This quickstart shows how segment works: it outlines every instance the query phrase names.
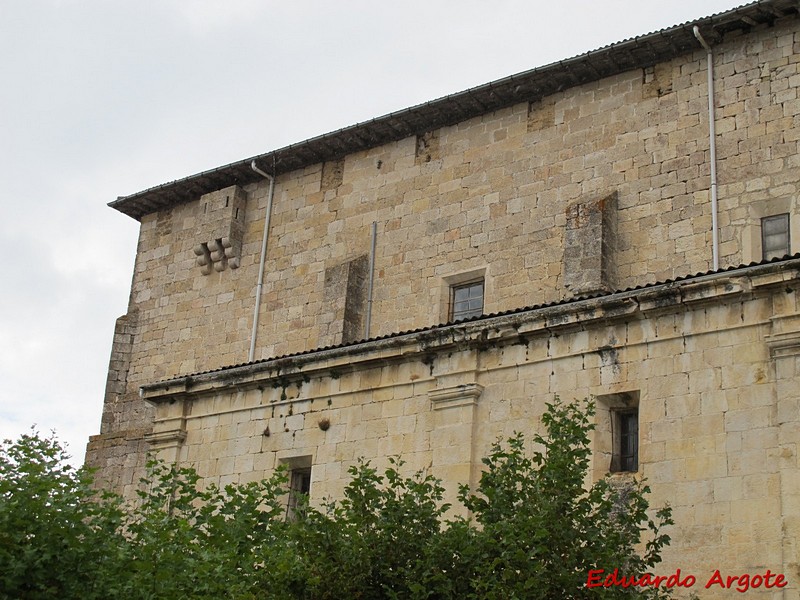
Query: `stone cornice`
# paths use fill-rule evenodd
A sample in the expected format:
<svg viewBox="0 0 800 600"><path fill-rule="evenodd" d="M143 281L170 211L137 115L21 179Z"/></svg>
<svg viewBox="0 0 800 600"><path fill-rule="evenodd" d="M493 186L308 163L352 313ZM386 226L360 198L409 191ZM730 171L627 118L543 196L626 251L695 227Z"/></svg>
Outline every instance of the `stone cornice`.
<svg viewBox="0 0 800 600"><path fill-rule="evenodd" d="M795 259L750 266L586 299L570 301L539 308L535 307L460 323L444 325L343 346L313 351L186 376L142 386L140 392L143 399L154 403L230 389L243 390L289 383L319 376L338 377L345 373L378 365L413 360L426 361L439 352L517 343L563 330L590 328L595 325L649 317L653 311L666 312L698 308L710 303L721 303L771 291L778 286L794 293L800 290L800 259Z"/></svg>

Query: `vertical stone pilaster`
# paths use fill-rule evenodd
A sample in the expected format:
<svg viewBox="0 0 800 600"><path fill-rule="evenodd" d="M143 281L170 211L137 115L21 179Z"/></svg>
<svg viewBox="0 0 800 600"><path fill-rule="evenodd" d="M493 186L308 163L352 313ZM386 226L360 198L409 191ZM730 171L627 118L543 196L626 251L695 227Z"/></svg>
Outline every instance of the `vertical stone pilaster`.
<svg viewBox="0 0 800 600"><path fill-rule="evenodd" d="M139 331L139 311L133 310L117 319L115 328L104 400L100 434L91 436L86 448L85 465L97 470L95 486L123 491L135 485L142 474L144 450L146 446L143 437L150 429L149 417L150 411L142 402L135 386L128 383L133 351Z"/></svg>
<svg viewBox="0 0 800 600"><path fill-rule="evenodd" d="M364 338L367 296L368 270L369 260L367 255L362 255L348 263L348 269L342 328L342 343L346 343L360 340Z"/></svg>
<svg viewBox="0 0 800 600"><path fill-rule="evenodd" d="M122 418L122 405L126 398L128 373L130 368L131 356L138 324L138 312L134 311L118 318L116 322L108 372L101 425L101 434L106 434L118 431Z"/></svg>
<svg viewBox="0 0 800 600"><path fill-rule="evenodd" d="M175 398L166 402L159 408L158 415L154 423L152 433L146 434L145 439L148 443L151 456L162 460L168 463L177 463L180 458L180 450L187 435L186 428L186 417L189 401L183 398Z"/></svg>
<svg viewBox="0 0 800 600"><path fill-rule="evenodd" d="M777 407L777 423L779 431L779 460L781 504L782 546L783 566L784 572L791 572L798 559L796 541L800 536L800 517L797 509L800 504L800 484L798 450L800 446L800 314L771 317L771 334L765 338L775 370L775 388Z"/></svg>
<svg viewBox="0 0 800 600"><path fill-rule="evenodd" d="M325 318L321 319L321 329L319 343L321 347L356 341L363 339L364 331L369 260L367 255L363 255L325 270L325 286L323 312Z"/></svg>
<svg viewBox="0 0 800 600"><path fill-rule="evenodd" d="M434 429L431 435L431 444L433 452L432 470L434 475L442 480L446 488L444 500L457 508L458 484L466 483L473 489L476 482L473 475L474 458L474 446L477 404L484 387L476 383L469 383L446 388L432 390L429 395L434 413Z"/></svg>
<svg viewBox="0 0 800 600"><path fill-rule="evenodd" d="M616 251L616 192L599 199L577 202L568 206L566 213L567 220L565 234L564 261L564 285L575 295L589 294L614 290L614 255Z"/></svg>

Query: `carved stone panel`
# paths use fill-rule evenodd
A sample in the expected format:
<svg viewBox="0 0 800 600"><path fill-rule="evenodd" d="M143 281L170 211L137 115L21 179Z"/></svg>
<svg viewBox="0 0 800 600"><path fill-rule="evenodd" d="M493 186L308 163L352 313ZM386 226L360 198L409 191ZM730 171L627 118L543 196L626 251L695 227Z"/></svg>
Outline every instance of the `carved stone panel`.
<svg viewBox="0 0 800 600"><path fill-rule="evenodd" d="M244 228L246 201L246 193L238 186L232 186L224 189L206 194L201 197L197 206L198 214L197 243L194 248L197 264L205 276L213 271L222 272L228 267L235 269L240 266L241 248Z"/></svg>

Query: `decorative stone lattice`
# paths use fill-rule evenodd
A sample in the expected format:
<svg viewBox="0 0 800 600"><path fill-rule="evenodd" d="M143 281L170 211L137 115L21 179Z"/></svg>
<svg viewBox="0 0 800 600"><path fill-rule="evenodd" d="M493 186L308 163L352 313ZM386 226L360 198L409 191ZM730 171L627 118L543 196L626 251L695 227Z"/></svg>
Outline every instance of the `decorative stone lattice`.
<svg viewBox="0 0 800 600"><path fill-rule="evenodd" d="M228 267L235 269L240 266L241 248L244 227L246 194L238 185L201 196L198 206L198 236L202 241L194 247L197 265L201 267L201 273L208 276L212 271L222 272Z"/></svg>

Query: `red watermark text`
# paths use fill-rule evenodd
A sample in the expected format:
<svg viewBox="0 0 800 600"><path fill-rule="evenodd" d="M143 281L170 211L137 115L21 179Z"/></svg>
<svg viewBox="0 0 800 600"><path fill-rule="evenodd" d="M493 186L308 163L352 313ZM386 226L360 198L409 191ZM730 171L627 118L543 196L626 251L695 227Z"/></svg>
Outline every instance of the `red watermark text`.
<svg viewBox="0 0 800 600"><path fill-rule="evenodd" d="M602 569L593 569L588 572L586 588L606 587L628 588L632 587L673 588L690 588L699 583L697 577L691 574L683 574L680 569L669 575L655 575L647 573L640 575L622 575L617 568L609 572ZM742 593L752 589L768 589L785 587L788 583L782 573L774 573L768 569L763 572L732 575L723 574L717 569L706 579L699 582L706 589L730 589Z"/></svg>

